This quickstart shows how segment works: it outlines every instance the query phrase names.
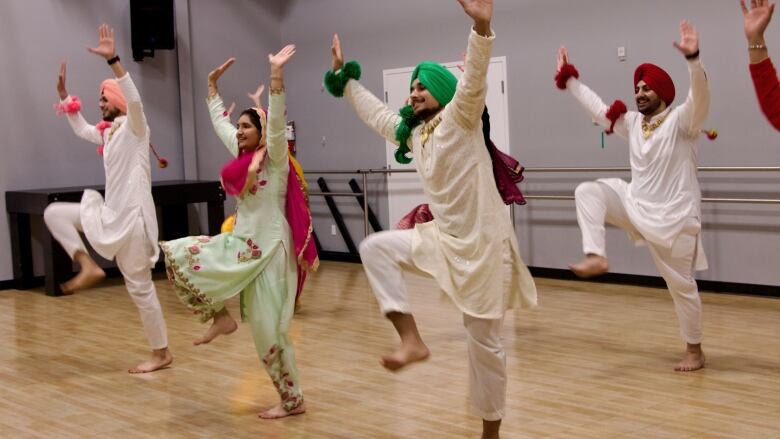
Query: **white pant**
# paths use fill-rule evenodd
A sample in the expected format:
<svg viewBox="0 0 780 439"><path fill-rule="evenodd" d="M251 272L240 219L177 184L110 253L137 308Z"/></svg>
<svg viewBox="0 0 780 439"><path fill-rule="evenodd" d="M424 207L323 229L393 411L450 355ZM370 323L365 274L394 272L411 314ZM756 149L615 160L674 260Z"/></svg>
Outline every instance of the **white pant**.
<svg viewBox="0 0 780 439"><path fill-rule="evenodd" d="M688 344L700 344L702 337L702 307L697 285L692 273L697 249L697 232L687 233L685 228L669 249L646 241L653 260L660 274L663 278L673 299L682 337ZM583 250L584 254L594 254L606 257L605 234L605 222L621 228L633 235L640 235L639 231L632 224L626 212L621 198L623 194L618 193L610 185L595 181L579 184L575 192L577 218L582 234Z"/></svg>
<svg viewBox="0 0 780 439"><path fill-rule="evenodd" d="M467 343L469 355L469 377L471 401L474 413L485 420L491 421L500 420L504 415L506 395L506 358L500 335L503 319L481 319L472 317L464 313L463 321L467 334ZM378 301L381 312L385 315L391 312L411 314L403 274L404 270L424 275L413 263L411 245L414 230L400 230L374 233L363 240L360 246L360 253L365 272Z"/></svg>
<svg viewBox="0 0 780 439"><path fill-rule="evenodd" d="M139 216L131 238L116 254L117 265L124 278L126 287L140 314L146 337L152 349L159 349L166 348L168 344L166 326L151 274L150 257L150 252L157 249L149 249L145 233L143 219ZM52 235L62 246L72 259L79 250L87 254L86 248L79 234L83 230L80 218L80 205L76 203L55 202L49 205L44 212L44 220Z"/></svg>

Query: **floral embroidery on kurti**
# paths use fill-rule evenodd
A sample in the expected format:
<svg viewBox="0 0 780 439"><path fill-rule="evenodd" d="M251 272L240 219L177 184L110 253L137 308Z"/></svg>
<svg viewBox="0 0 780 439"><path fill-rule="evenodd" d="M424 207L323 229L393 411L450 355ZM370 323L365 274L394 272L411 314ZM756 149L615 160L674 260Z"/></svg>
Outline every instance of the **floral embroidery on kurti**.
<svg viewBox="0 0 780 439"><path fill-rule="evenodd" d="M261 257L262 253L257 245L251 239L247 239L246 242L248 249L237 253L237 258L238 262L246 262L250 261L254 259L258 259Z"/></svg>
<svg viewBox="0 0 780 439"><path fill-rule="evenodd" d="M177 297L191 310L200 315L201 321L205 322L211 319L216 312L215 305L212 299L202 293L200 289L195 286L177 263L167 243L161 241L160 245L164 253L166 265L166 274L169 280L172 284ZM200 248L196 244L187 248L189 250L186 258L192 270L197 271L201 268L193 254L193 249L197 248L195 255L200 252ZM204 237L196 237L197 241ZM189 262L192 260L196 262Z"/></svg>

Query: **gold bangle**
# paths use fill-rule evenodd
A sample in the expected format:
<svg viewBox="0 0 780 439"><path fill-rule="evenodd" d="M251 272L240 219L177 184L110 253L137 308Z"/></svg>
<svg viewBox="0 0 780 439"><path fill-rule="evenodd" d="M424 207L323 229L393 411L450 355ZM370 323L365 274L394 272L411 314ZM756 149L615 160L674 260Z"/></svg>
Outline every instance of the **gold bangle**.
<svg viewBox="0 0 780 439"><path fill-rule="evenodd" d="M766 45L764 44L752 44L748 45L748 47L749 50L763 50L767 49Z"/></svg>
<svg viewBox="0 0 780 439"><path fill-rule="evenodd" d="M285 90L286 89L282 86L283 87L270 87L269 92L271 94L275 95L282 94Z"/></svg>

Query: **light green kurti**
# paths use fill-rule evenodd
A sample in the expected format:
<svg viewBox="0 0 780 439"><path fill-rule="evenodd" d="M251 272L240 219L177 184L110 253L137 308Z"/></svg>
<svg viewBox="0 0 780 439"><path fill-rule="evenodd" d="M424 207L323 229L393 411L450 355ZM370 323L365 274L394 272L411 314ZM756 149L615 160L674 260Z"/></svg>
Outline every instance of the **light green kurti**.
<svg viewBox="0 0 780 439"><path fill-rule="evenodd" d="M179 298L191 309L201 314L203 321L211 319L215 313L224 308L224 301L240 293L242 315L250 323L257 351L281 397L284 408L289 411L303 403L292 344L287 333L293 313L297 282L297 274L290 228L285 217L285 205L289 167L285 128L285 93L270 94L267 134L268 153L254 184L246 194L237 199L238 210L233 232L212 236L194 236L161 243L165 258L167 273ZM224 105L220 96L207 101L215 130L232 155L237 156L238 150L235 128L224 114Z"/></svg>

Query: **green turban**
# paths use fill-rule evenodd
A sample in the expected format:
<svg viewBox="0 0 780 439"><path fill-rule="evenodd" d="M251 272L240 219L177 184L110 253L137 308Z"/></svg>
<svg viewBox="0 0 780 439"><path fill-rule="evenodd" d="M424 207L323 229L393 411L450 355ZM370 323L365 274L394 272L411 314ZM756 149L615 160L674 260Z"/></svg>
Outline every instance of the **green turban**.
<svg viewBox="0 0 780 439"><path fill-rule="evenodd" d="M412 74L410 85L417 79L426 87L437 101L443 106L447 105L452 99L455 93L457 84L457 78L446 68L440 64L432 61L424 61L417 66Z"/></svg>
<svg viewBox="0 0 780 439"><path fill-rule="evenodd" d="M410 88L415 79L418 79L438 102L443 106L447 105L452 99L455 93L457 84L457 78L446 68L440 64L432 61L424 61L417 66L413 72L410 83ZM407 142L414 127L420 124L421 120L414 116L411 105L407 105L400 110L400 115L402 120L396 128L395 136L400 146L395 152L395 159L400 163L405 164L410 163L412 159L406 155L410 152Z"/></svg>

